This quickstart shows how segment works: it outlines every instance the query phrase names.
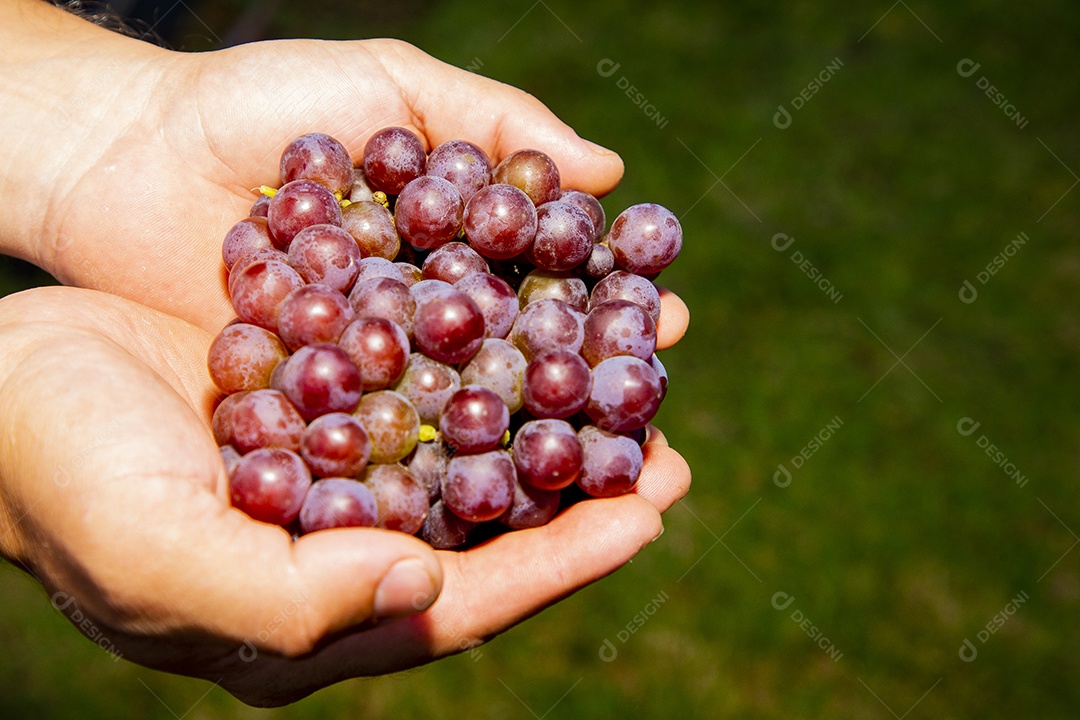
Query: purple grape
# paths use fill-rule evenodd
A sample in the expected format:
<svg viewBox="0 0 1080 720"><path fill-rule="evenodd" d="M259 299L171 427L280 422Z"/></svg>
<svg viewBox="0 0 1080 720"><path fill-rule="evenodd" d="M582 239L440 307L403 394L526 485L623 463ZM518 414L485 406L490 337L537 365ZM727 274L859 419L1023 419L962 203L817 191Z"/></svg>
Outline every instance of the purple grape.
<svg viewBox="0 0 1080 720"><path fill-rule="evenodd" d="M585 271L588 276L592 278L604 278L612 272L614 268L614 256L609 247L600 243L595 243L592 247L590 255L585 266Z"/></svg>
<svg viewBox="0 0 1080 720"><path fill-rule="evenodd" d="M337 342L360 371L363 382L363 391L368 392L389 388L399 380L405 371L410 354L409 340L403 329L395 323L384 318L367 317L355 320L345 330Z"/></svg>
<svg viewBox="0 0 1080 720"><path fill-rule="evenodd" d="M295 520L299 513L311 484L311 476L300 457L290 450L279 448L256 449L243 456L232 474L229 484L231 504L258 521L284 526Z"/></svg>
<svg viewBox="0 0 1080 720"><path fill-rule="evenodd" d="M452 364L464 362L478 350L484 337L484 318L475 302L465 294L452 288L427 301L419 303L414 318L413 337L420 350L437 361Z"/></svg>
<svg viewBox="0 0 1080 720"><path fill-rule="evenodd" d="M270 200L269 196L260 194L252 206L248 213L250 217L259 217L266 218L268 214Z"/></svg>
<svg viewBox="0 0 1080 720"><path fill-rule="evenodd" d="M373 278L380 277L390 278L405 283L400 269L392 261L379 257L371 256L360 259L359 266L359 272L356 279L356 284L361 283Z"/></svg>
<svg viewBox="0 0 1080 720"><path fill-rule="evenodd" d="M655 414L659 407L663 396L658 376L649 363L638 358L627 356L616 356L601 362L592 369L592 388L585 409L586 414L602 429L614 432L626 432L644 427Z"/></svg>
<svg viewBox="0 0 1080 720"><path fill-rule="evenodd" d="M520 351L511 343L503 339L490 338L484 340L479 350L462 369L460 373L461 381L464 385L477 385L485 387L497 394L507 407L512 415L522 407L522 389L524 373L528 363Z"/></svg>
<svg viewBox="0 0 1080 720"><path fill-rule="evenodd" d="M364 468L370 459L371 445L367 431L361 422L352 415L341 413L329 413L314 420L304 432L301 438L299 452L315 477L356 477Z"/></svg>
<svg viewBox="0 0 1080 720"><path fill-rule="evenodd" d="M280 178L283 185L298 179L304 179L314 181L328 188L332 193L345 194L353 185L352 160L346 148L334 138L321 133L310 133L294 139L284 150L280 162Z"/></svg>
<svg viewBox="0 0 1080 720"><path fill-rule="evenodd" d="M460 517L471 522L484 522L498 518L509 508L513 500L516 475L513 461L505 450L493 450L485 453L469 455L457 455L449 461L441 493L442 500L451 511Z"/></svg>
<svg viewBox="0 0 1080 720"><path fill-rule="evenodd" d="M344 527L375 527L378 515L376 498L368 487L357 480L338 477L329 477L314 482L308 491L299 514L300 527L304 534L320 530Z"/></svg>
<svg viewBox="0 0 1080 720"><path fill-rule="evenodd" d="M348 293L359 274L360 251L352 235L338 226L322 224L310 226L298 231L288 249L289 264L308 282L324 284L342 293Z"/></svg>
<svg viewBox="0 0 1080 720"><path fill-rule="evenodd" d="M208 354L208 369L215 384L225 393L234 393L244 390L256 390L268 387L271 373L278 363L288 356L288 351L276 335L260 327L244 323L227 325L211 344Z"/></svg>
<svg viewBox="0 0 1080 720"><path fill-rule="evenodd" d="M287 346L294 351L303 346L320 343L335 343L355 315L348 300L338 291L323 284L312 284L295 289L284 301L279 316L278 333Z"/></svg>
<svg viewBox="0 0 1080 720"><path fill-rule="evenodd" d="M224 262L227 268L231 269L236 261L256 250L272 247L267 220L263 217L252 216L239 221L227 232L222 245L222 254Z"/></svg>
<svg viewBox="0 0 1080 720"><path fill-rule="evenodd" d="M268 221L271 238L278 249L287 250L296 234L305 227L322 224L342 225L342 214L340 205L332 192L318 183L308 180L296 180L281 187L275 194L270 203L268 211Z"/></svg>
<svg viewBox="0 0 1080 720"><path fill-rule="evenodd" d="M423 263L422 272L424 279L436 279L452 284L472 274L479 273L488 274L490 269L486 260L472 248L464 243L458 242L448 242L429 254Z"/></svg>
<svg viewBox="0 0 1080 720"><path fill-rule="evenodd" d="M378 511L377 527L412 534L420 530L429 509L427 494L407 469L396 463L369 465L362 480L375 498Z"/></svg>
<svg viewBox="0 0 1080 720"><path fill-rule="evenodd" d="M543 490L558 490L573 484L580 475L583 459L583 452L578 435L571 424L562 419L540 419L527 422L520 427L513 440L513 456L519 480L524 483Z"/></svg>
<svg viewBox="0 0 1080 720"><path fill-rule="evenodd" d="M682 243L682 228L676 216L664 207L653 203L643 203L626 208L614 221L608 236L608 242L618 266L628 271L641 275L655 275L672 263L679 253Z"/></svg>
<svg viewBox="0 0 1080 720"><path fill-rule="evenodd" d="M588 307L588 290L583 280L570 272L556 272L537 269L528 273L522 281L518 290L519 304L521 308L544 299L555 299L564 302L584 314Z"/></svg>
<svg viewBox="0 0 1080 720"><path fill-rule="evenodd" d="M457 371L453 368L419 353L412 353L404 374L395 389L414 406L422 422L433 425L437 425L443 408L450 396L461 387L461 380Z"/></svg>
<svg viewBox="0 0 1080 720"><path fill-rule="evenodd" d="M240 391L227 396L220 401L214 411L212 418L212 430L215 440L219 446L234 445L233 432L233 419L232 414L236 404L242 398L247 395L249 391Z"/></svg>
<svg viewBox="0 0 1080 720"><path fill-rule="evenodd" d="M487 388L477 385L468 385L455 392L444 406L440 419L440 428L444 441L461 453L479 453L495 449L499 444L509 426L509 410L499 396Z"/></svg>
<svg viewBox="0 0 1080 720"><path fill-rule="evenodd" d="M493 170L493 182L510 184L524 191L536 207L558 199L560 195L560 174L553 160L546 154L537 150L526 149L518 151L503 159Z"/></svg>
<svg viewBox="0 0 1080 720"><path fill-rule="evenodd" d="M373 201L352 202L342 210L342 226L354 239L363 258L376 257L393 261L400 251L401 242L393 217L389 210L381 204Z"/></svg>
<svg viewBox="0 0 1080 720"><path fill-rule="evenodd" d="M476 527L476 523L460 518L446 507L445 503L440 500L432 505L425 520L420 533L421 538L435 549L448 550L459 547L466 542L471 531Z"/></svg>
<svg viewBox="0 0 1080 720"><path fill-rule="evenodd" d="M435 176L422 176L411 181L402 189L395 205L395 218L398 234L415 248L424 249L436 248L448 242L458 235L462 227L464 206L461 196L455 186L448 181Z"/></svg>
<svg viewBox="0 0 1080 720"><path fill-rule="evenodd" d="M595 284L590 297L590 308L595 308L607 302L615 300L624 300L632 302L642 307L650 316L655 324L659 321L661 306L659 294L655 285L649 280L639 275L619 270L611 273Z"/></svg>
<svg viewBox="0 0 1080 720"><path fill-rule="evenodd" d="M231 443L243 454L259 448L274 446L298 451L305 426L304 420L296 408L283 393L272 389L264 389L247 393L232 405L230 416L232 430Z"/></svg>
<svg viewBox="0 0 1080 720"><path fill-rule="evenodd" d="M614 300L593 308L584 321L584 337L581 353L591 367L608 358L621 355L633 356L648 361L656 350L656 327L654 321L641 306L626 300Z"/></svg>
<svg viewBox="0 0 1080 720"><path fill-rule="evenodd" d="M509 337L527 359L551 350L562 349L577 353L580 349L584 336L584 315L561 300L543 299L526 306L516 318Z"/></svg>
<svg viewBox="0 0 1080 720"><path fill-rule="evenodd" d="M445 444L439 440L418 443L407 465L409 470L417 481L426 490L430 502L434 503L440 496L442 480L446 473L446 469L449 458L449 452Z"/></svg>
<svg viewBox="0 0 1080 720"><path fill-rule="evenodd" d="M594 242L602 236L606 228L606 216L602 206L597 198L589 193L578 190L564 190L560 195L559 200L577 207L586 212L593 224L594 230L592 237Z"/></svg>
<svg viewBox="0 0 1080 720"><path fill-rule="evenodd" d="M665 367L655 353L650 359L650 365L657 374L660 383L662 399L666 395L668 386L668 374Z"/></svg>
<svg viewBox="0 0 1080 720"><path fill-rule="evenodd" d="M287 264L278 260L260 260L246 265L232 278L231 297L233 306L242 321L272 331L277 331L281 308L287 296L295 290L304 285L304 281L298 273Z"/></svg>
<svg viewBox="0 0 1080 720"><path fill-rule="evenodd" d="M412 287L423 280L422 272L420 268L409 262L397 261L395 264L401 272L404 284L408 287Z"/></svg>
<svg viewBox="0 0 1080 720"><path fill-rule="evenodd" d="M466 203L477 191L491 183L491 163L485 152L477 146L464 140L452 140L439 145L428 155L425 174L446 179L455 186Z"/></svg>
<svg viewBox="0 0 1080 720"><path fill-rule="evenodd" d="M611 497L626 494L632 490L640 474L643 463L642 451L638 443L631 438L603 430L591 425L586 425L578 433L583 451L582 471L577 481L578 486L589 495L596 497Z"/></svg>
<svg viewBox="0 0 1080 720"><path fill-rule="evenodd" d="M508 259L518 255L527 249L535 237L537 225L536 209L529 197L518 188L505 184L494 184L479 190L467 203L464 215L464 229L469 242L484 257L494 259Z"/></svg>
<svg viewBox="0 0 1080 720"><path fill-rule="evenodd" d="M374 197L375 188L372 187L368 181L362 167L355 167L352 169L351 184L348 195L349 201L354 204L373 201Z"/></svg>
<svg viewBox="0 0 1080 720"><path fill-rule="evenodd" d="M425 279L408 288L418 307L423 303L433 299L437 296L446 294L452 287L452 285L442 280L434 279Z"/></svg>
<svg viewBox="0 0 1080 720"><path fill-rule="evenodd" d="M524 375L522 385L522 398L524 406L530 413L539 418L568 418L584 408L590 396L592 377L587 363L578 353L567 350L553 350L537 356L529 363Z"/></svg>
<svg viewBox="0 0 1080 720"><path fill-rule="evenodd" d="M414 133L402 127L389 127L376 132L365 145L363 167L368 184L386 193L396 195L411 181L424 174L426 165L427 156L422 142Z"/></svg>
<svg viewBox="0 0 1080 720"><path fill-rule="evenodd" d="M519 301L517 295L507 282L498 277L487 272L475 272L459 279L453 286L472 298L484 316L485 338L504 338L508 335L519 312Z"/></svg>
<svg viewBox="0 0 1080 720"><path fill-rule="evenodd" d="M286 361L282 374L281 381L284 393L293 403L303 418L309 422L322 415L334 412L350 413L356 408L362 393L362 381L360 373L347 354L336 345L322 343L302 347Z"/></svg>
<svg viewBox="0 0 1080 720"><path fill-rule="evenodd" d="M381 277L372 277L356 284L349 297L349 301L353 308L357 318L372 317L384 318L397 324L404 330L407 336L411 336L416 303L408 288L401 282L393 278Z"/></svg>
<svg viewBox="0 0 1080 720"><path fill-rule="evenodd" d="M370 463L393 463L405 458L415 447L419 438L420 419L414 406L402 395L394 391L385 390L364 394L357 408L353 414L367 430L371 446Z"/></svg>
<svg viewBox="0 0 1080 720"><path fill-rule="evenodd" d="M544 490L520 483L515 484L514 495L510 506L499 519L500 523L511 529L516 530L540 527L547 524L557 513L560 505L561 493L557 490Z"/></svg>
<svg viewBox="0 0 1080 720"><path fill-rule="evenodd" d="M575 206L561 202L556 201L545 203L537 208L537 229L534 240L526 252L527 259L542 270L555 271L566 271L576 268L589 258L593 247L593 225L586 212Z"/></svg>
<svg viewBox="0 0 1080 720"><path fill-rule="evenodd" d="M230 297L234 294L236 282L246 267L260 261L273 260L288 264L288 258L285 253L275 248L270 247L266 248L259 248L249 252L237 259L228 273L227 287Z"/></svg>

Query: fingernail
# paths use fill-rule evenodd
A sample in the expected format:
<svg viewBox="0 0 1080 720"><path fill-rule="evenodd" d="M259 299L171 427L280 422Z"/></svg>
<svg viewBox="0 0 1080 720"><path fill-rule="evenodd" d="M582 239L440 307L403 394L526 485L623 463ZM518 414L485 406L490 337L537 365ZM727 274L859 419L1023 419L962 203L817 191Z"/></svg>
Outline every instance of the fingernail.
<svg viewBox="0 0 1080 720"><path fill-rule="evenodd" d="M594 154L604 156L610 156L617 155L617 153L605 147L586 139L582 138L586 144Z"/></svg>
<svg viewBox="0 0 1080 720"><path fill-rule="evenodd" d="M387 618L417 613L427 609L436 599L436 586L435 579L421 560L416 558L399 561L391 566L377 587L374 600L374 613L377 618Z"/></svg>

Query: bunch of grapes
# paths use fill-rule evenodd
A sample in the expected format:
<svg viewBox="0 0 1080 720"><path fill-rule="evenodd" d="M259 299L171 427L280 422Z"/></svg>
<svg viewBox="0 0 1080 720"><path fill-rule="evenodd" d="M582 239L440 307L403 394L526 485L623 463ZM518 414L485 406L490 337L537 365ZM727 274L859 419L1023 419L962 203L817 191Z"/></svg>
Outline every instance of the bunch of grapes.
<svg viewBox="0 0 1080 720"><path fill-rule="evenodd" d="M552 158L534 149L515 152L495 166L474 143L450 140L426 153L420 140L406 128L383 128L369 140L358 168L343 145L325 134L305 134L287 146L280 161L280 189L265 188L248 216L229 230L222 244L230 297L237 316L213 341L207 362L214 382L226 394L213 415L213 431L227 467L232 504L258 520L281 525L298 534L336 527L373 526L417 535L441 549L463 546L481 523L519 529L546 524L574 494L606 498L631 491L641 471L646 427L666 393L667 374L655 354L660 298L652 279L676 258L682 243L680 223L670 211L654 203L628 207L607 229L604 210L595 196L563 188Z"/></svg>

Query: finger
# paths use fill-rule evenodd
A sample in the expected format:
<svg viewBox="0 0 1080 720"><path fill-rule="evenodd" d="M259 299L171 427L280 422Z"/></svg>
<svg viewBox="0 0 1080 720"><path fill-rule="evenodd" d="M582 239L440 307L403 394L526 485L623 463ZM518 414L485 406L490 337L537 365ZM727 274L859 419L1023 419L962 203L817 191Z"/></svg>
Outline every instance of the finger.
<svg viewBox="0 0 1080 720"><path fill-rule="evenodd" d="M689 309L680 297L664 287L657 286L660 295L661 309L660 319L657 324L657 349L660 350L668 348L676 344L685 334L688 328L690 317Z"/></svg>
<svg viewBox="0 0 1080 720"><path fill-rule="evenodd" d="M661 442L651 439L643 445L644 465L634 492L654 505L659 512L665 512L688 492L691 482L691 471L684 458L677 452L666 445L666 441Z"/></svg>
<svg viewBox="0 0 1080 720"><path fill-rule="evenodd" d="M17 453L2 458L12 480L4 486L25 511L22 531L37 541L37 548L22 550L40 578L76 598L83 611L124 634L159 636L171 632L195 633L290 655L308 653L323 636L372 618L394 617L424 609L438 594L442 579L442 568L430 546L406 534L369 529L346 529L314 534L294 543L284 529L254 521L226 504L223 491L226 482L218 451L201 415L164 377L183 387L208 382L205 368L155 366L167 347L138 359L126 348L143 343L131 334L145 330L144 321L156 321L161 331L155 342L193 347L205 357L208 336L200 330L137 305L89 291L58 289L30 294L3 305L4 316L21 319L6 330L4 347L19 346L19 362L2 384L0 432L17 439ZM83 319L88 308L95 325L66 325L65 318ZM125 321L118 325L108 316L123 307Z"/></svg>

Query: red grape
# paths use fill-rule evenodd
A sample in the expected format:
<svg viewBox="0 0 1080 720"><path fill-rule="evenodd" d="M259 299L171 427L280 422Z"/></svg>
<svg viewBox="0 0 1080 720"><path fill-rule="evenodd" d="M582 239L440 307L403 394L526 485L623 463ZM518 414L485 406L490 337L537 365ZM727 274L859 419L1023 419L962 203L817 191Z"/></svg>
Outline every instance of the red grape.
<svg viewBox="0 0 1080 720"><path fill-rule="evenodd" d="M643 457L639 444L629 437L605 431L594 426L586 425L578 433L583 451L583 461L581 474L577 481L578 486L588 494L597 497L610 497L624 494L632 490L642 469Z"/></svg>
<svg viewBox="0 0 1080 720"><path fill-rule="evenodd" d="M395 219L398 232L403 239L418 249L433 249L448 242L460 233L463 221L464 203L456 187L448 181L435 176L422 176L411 181L402 189L395 205Z"/></svg>
<svg viewBox="0 0 1080 720"><path fill-rule="evenodd" d="M413 534L421 529L429 508L427 494L407 469L397 463L369 465L364 474L363 481L375 498L378 512L377 527Z"/></svg>
<svg viewBox="0 0 1080 720"><path fill-rule="evenodd" d="M467 203L464 215L464 229L470 243L485 257L493 259L509 259L525 251L536 235L537 221L536 208L528 196L518 188L505 184L494 184L479 190Z"/></svg>
<svg viewBox="0 0 1080 720"><path fill-rule="evenodd" d="M527 422L520 427L513 440L513 456L519 480L534 487L546 490L558 490L574 483L580 474L583 460L583 452L579 438L572 425L564 420L556 419L540 419Z"/></svg>
<svg viewBox="0 0 1080 720"><path fill-rule="evenodd" d="M493 170L493 182L510 184L524 191L536 206L558 199L560 194L560 174L553 160L542 151L527 149L515 152L502 160Z"/></svg>
<svg viewBox="0 0 1080 720"><path fill-rule="evenodd" d="M371 444L366 430L360 421L352 415L341 413L329 413L314 420L306 429L301 437L299 453L316 477L356 477L368 463L371 452Z"/></svg>
<svg viewBox="0 0 1080 720"><path fill-rule="evenodd" d="M365 392L389 388L401 378L407 365L410 354L409 340L402 328L392 321L382 318L366 317L355 320L345 329L338 343L360 371Z"/></svg>
<svg viewBox="0 0 1080 720"><path fill-rule="evenodd" d="M284 150L280 162L280 173L281 183L285 184L298 179L305 179L315 181L328 188L331 192L342 194L351 189L353 182L351 158L346 148L334 138L321 133L310 133L294 139Z"/></svg>
<svg viewBox="0 0 1080 720"><path fill-rule="evenodd" d="M461 453L478 453L496 449L509 426L509 411L499 396L487 388L477 385L467 385L454 393L444 406L440 419L440 428L444 441Z"/></svg>
<svg viewBox="0 0 1080 720"><path fill-rule="evenodd" d="M351 412L356 408L362 393L362 379L359 371L344 351L336 345L321 343L302 347L285 363L281 379L283 391L295 405L305 420L310 421L324 414L334 412Z"/></svg>
<svg viewBox="0 0 1080 720"><path fill-rule="evenodd" d="M652 203L645 203L632 206L621 213L613 223L608 238L609 245L614 254L616 263L621 268L640 275L655 275L671 264L679 253L682 242L682 231L680 223L673 213L662 206Z"/></svg>
<svg viewBox="0 0 1080 720"><path fill-rule="evenodd" d="M385 390L364 394L358 406L353 414L367 430L371 446L370 463L392 463L403 459L414 449L419 439L420 419L416 410L406 397L394 391Z"/></svg>
<svg viewBox="0 0 1080 720"><path fill-rule="evenodd" d="M433 149L426 160L426 174L446 179L455 185L465 203L479 190L491 183L491 165L487 154L477 146L464 140L453 140L444 143Z"/></svg>
<svg viewBox="0 0 1080 720"><path fill-rule="evenodd" d="M456 455L449 461L442 489L442 500L450 510L463 519L473 522L483 522L496 519L509 508L513 500L516 477L514 465L508 453L502 449L471 455Z"/></svg>
<svg viewBox="0 0 1080 720"><path fill-rule="evenodd" d="M522 385L522 398L525 408L537 418L568 418L583 409L590 396L592 379L587 362L578 354L568 350L553 350L537 356L529 364L524 374Z"/></svg>
<svg viewBox="0 0 1080 720"><path fill-rule="evenodd" d="M287 250L295 235L305 227L321 224L341 225L342 217L340 205L331 191L316 182L300 179L284 185L274 194L269 206L268 215L270 235L276 246L283 250Z"/></svg>
<svg viewBox="0 0 1080 720"><path fill-rule="evenodd" d="M405 128L397 127L389 127L376 132L365 145L363 167L368 183L388 194L398 194L412 180L424 174L427 157L423 144L415 134Z"/></svg>
<svg viewBox="0 0 1080 720"><path fill-rule="evenodd" d="M300 525L303 532L308 533L319 530L343 527L372 527L376 525L378 515L376 498L368 487L357 480L338 477L329 477L313 483L307 493L299 514Z"/></svg>
<svg viewBox="0 0 1080 720"><path fill-rule="evenodd" d="M320 343L335 343L355 315L348 300L338 291L325 285L313 284L296 289L285 299L279 315L278 332L281 338L291 350L296 350L303 346Z"/></svg>
<svg viewBox="0 0 1080 720"><path fill-rule="evenodd" d="M592 388L585 409L586 413L601 429L618 432L636 430L645 426L658 410L663 394L657 373L648 362L631 356L616 356L600 362L592 370Z"/></svg>
<svg viewBox="0 0 1080 720"><path fill-rule="evenodd" d="M260 327L244 323L236 323L225 327L212 343L208 355L208 369L215 384L225 393L234 393L244 390L256 390L268 387L272 371L280 361L288 357L288 350L276 335Z"/></svg>
<svg viewBox="0 0 1080 720"><path fill-rule="evenodd" d="M278 525L286 525L297 518L306 494L311 485L310 473L301 458L292 451L280 448L265 448L255 450L243 456L232 474L229 484L231 504L256 520Z"/></svg>

